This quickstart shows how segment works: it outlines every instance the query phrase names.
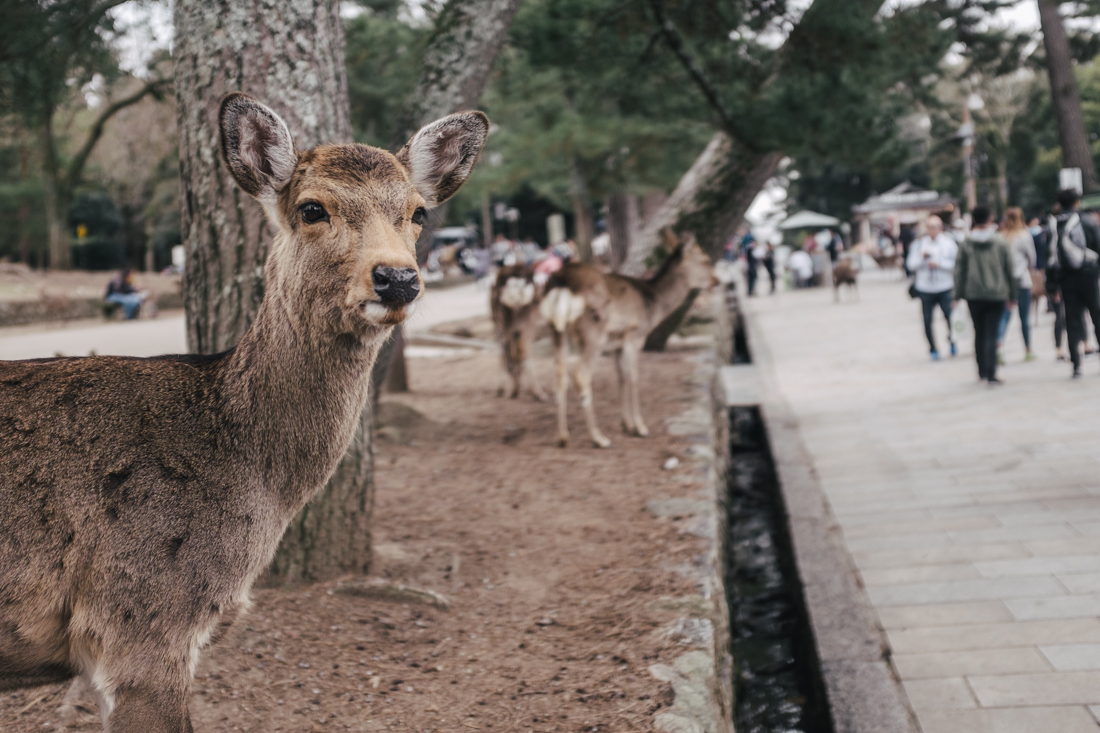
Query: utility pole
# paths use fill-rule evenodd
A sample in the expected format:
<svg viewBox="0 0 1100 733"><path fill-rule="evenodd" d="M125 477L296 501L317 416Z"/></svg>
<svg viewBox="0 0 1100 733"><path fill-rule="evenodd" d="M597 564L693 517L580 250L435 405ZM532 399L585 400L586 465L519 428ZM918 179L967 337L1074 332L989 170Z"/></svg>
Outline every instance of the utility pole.
<svg viewBox="0 0 1100 733"><path fill-rule="evenodd" d="M1074 70L1063 23L1058 11L1059 0L1038 0L1039 9L1047 60L1047 66L1065 168L1081 168L1084 189L1087 193L1098 189L1096 173L1083 120L1079 95L1074 75Z"/></svg>

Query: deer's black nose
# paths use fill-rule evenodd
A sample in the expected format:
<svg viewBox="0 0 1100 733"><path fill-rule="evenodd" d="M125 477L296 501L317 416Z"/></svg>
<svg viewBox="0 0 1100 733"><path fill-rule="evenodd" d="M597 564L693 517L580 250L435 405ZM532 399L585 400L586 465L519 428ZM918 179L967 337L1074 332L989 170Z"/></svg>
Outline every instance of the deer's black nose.
<svg viewBox="0 0 1100 733"><path fill-rule="evenodd" d="M418 296L420 289L417 270L413 268L398 268L383 266L379 266L374 269L372 274L374 291L383 303L410 303Z"/></svg>

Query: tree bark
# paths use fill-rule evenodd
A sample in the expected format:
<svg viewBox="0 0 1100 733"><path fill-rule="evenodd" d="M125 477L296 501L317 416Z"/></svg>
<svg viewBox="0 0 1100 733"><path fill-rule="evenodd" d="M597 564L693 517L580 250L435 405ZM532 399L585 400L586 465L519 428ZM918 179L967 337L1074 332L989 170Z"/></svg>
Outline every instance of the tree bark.
<svg viewBox="0 0 1100 733"><path fill-rule="evenodd" d="M625 260L639 234L641 222L639 208L638 197L627 193L619 192L608 196L607 201L608 214L607 218L608 230L610 241L611 267L613 271L618 271Z"/></svg>
<svg viewBox="0 0 1100 733"><path fill-rule="evenodd" d="M184 284L189 348L198 353L213 353L232 347L247 330L264 295L263 270L272 234L259 205L238 189L219 157L217 120L221 97L232 91L244 91L265 102L286 120L299 150L323 143L346 143L352 139L345 67L344 39L337 0L276 1L274 5L256 0L178 0L174 14L181 187L181 229L187 256ZM270 571L279 581L317 580L345 573L366 571L370 561L370 518L373 501L371 412L366 410L355 441L328 485L291 523Z"/></svg>
<svg viewBox="0 0 1100 733"><path fill-rule="evenodd" d="M660 230L666 227L679 231L691 231L700 245L714 258L719 255L725 243L740 223L755 197L774 173L783 156L781 152L752 152L723 132L719 132L679 182L675 190L646 223L637 243L631 250L623 269L631 274L640 274L653 265L649 258L660 243Z"/></svg>
<svg viewBox="0 0 1100 733"><path fill-rule="evenodd" d="M439 118L458 111L475 108L487 83L490 71L522 0L449 0L436 20L436 27L428 47L417 86L408 97L402 123L391 143L396 150L423 126ZM393 337L381 350L372 378L376 399L390 372L399 370L401 377L398 383L408 388L408 372L404 354L403 330L398 326ZM417 250L426 258L436 222L442 223L445 209L441 207L436 210L440 216L428 219L434 225L424 228Z"/></svg>
<svg viewBox="0 0 1100 733"><path fill-rule="evenodd" d="M580 262L591 262L592 258L591 242L593 237L594 226L592 212L592 201L587 181L584 176L578 163L574 160L571 170L571 195L574 211L576 243Z"/></svg>
<svg viewBox="0 0 1100 733"><path fill-rule="evenodd" d="M52 116L44 122L39 131L39 142L43 165L44 203L47 232L47 260L50 268L60 270L71 269L71 254L67 226L65 218L69 203L58 167L55 143L52 131Z"/></svg>
<svg viewBox="0 0 1100 733"><path fill-rule="evenodd" d="M1074 69L1063 24L1058 11L1059 4L1058 0L1038 0L1039 9L1053 102L1065 168L1081 168L1085 191L1097 190L1097 177L1083 120L1080 99L1074 75Z"/></svg>

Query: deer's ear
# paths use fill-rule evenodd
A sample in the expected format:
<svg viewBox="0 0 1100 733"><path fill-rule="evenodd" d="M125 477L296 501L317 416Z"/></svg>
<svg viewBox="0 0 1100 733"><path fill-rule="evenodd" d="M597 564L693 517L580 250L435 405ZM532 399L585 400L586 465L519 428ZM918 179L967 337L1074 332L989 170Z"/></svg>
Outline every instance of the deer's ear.
<svg viewBox="0 0 1100 733"><path fill-rule="evenodd" d="M431 208L452 197L469 177L489 132L489 119L480 111L468 111L450 115L425 126L412 137L397 154L398 160L407 168L412 183Z"/></svg>
<svg viewBox="0 0 1100 733"><path fill-rule="evenodd" d="M246 192L264 204L274 204L278 192L289 182L297 163L297 156L291 136L286 124L275 112L251 97L242 93L231 93L222 100L219 116L221 154L237 184Z"/></svg>

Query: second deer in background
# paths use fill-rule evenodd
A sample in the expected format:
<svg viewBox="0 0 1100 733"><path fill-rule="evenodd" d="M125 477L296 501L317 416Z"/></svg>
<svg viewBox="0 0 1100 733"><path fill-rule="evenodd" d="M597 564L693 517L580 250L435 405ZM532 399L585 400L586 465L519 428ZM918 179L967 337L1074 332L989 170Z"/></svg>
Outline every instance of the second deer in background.
<svg viewBox="0 0 1100 733"><path fill-rule="evenodd" d="M596 359L607 345L614 350L618 370L622 401L622 422L625 432L647 436L648 430L640 414L639 385L639 360L647 334L685 301L691 291L707 288L715 282L709 257L693 240L680 243L672 232L666 230L663 235L670 254L657 273L646 280L607 273L592 265L583 263L568 263L548 281L539 312L551 323L556 353L556 393L559 444L564 447L569 437L567 422L568 354L570 340L578 343L581 353L572 375L580 397L590 437L598 447L608 447L612 442L598 429L594 413L592 391L592 372Z"/></svg>
<svg viewBox="0 0 1100 733"><path fill-rule="evenodd" d="M504 365L511 382L510 398L519 397L524 373L528 376L529 385L536 399L544 402L548 397L540 386L532 371L528 360L530 348L541 322L539 315L540 289L534 278L534 271L526 265L518 264L502 267L498 272L490 292L491 313L498 341L501 345ZM500 394L504 394L508 387L502 387Z"/></svg>

